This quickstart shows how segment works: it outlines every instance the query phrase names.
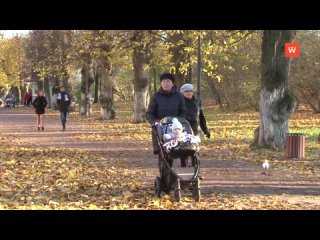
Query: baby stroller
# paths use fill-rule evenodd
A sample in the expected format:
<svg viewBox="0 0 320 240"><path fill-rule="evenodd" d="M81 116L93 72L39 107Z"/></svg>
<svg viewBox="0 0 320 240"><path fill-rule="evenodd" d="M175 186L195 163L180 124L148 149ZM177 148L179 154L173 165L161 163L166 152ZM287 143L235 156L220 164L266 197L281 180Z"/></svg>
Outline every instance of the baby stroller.
<svg viewBox="0 0 320 240"><path fill-rule="evenodd" d="M15 108L16 107L16 103L14 99L10 98L7 98L5 101L5 107L10 108Z"/></svg>
<svg viewBox="0 0 320 240"><path fill-rule="evenodd" d="M178 146L174 147L168 151L164 146L163 135L168 133L171 131L172 119L177 118L183 127L183 132L194 135L192 129L189 123L186 119L179 117L166 117L161 120L158 125L153 125L153 130L157 139L158 144L160 148L159 159L159 165L160 177L156 177L155 184L155 195L160 198L161 192L165 192L170 194L170 191L174 190L174 198L178 203L181 199L181 189L185 189L188 188L192 190L195 199L198 203L201 197L200 186L200 181L198 177L200 166L200 162L197 157L199 151L198 147L190 143L179 143ZM188 157L193 158L193 166L184 168L178 167L173 166L174 159L178 159L181 157L189 158Z"/></svg>

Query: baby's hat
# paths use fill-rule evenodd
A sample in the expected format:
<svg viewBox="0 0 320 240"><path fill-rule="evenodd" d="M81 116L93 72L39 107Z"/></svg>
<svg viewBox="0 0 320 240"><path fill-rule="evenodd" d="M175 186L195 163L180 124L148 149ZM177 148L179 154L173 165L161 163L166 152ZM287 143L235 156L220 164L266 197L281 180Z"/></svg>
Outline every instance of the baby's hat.
<svg viewBox="0 0 320 240"><path fill-rule="evenodd" d="M173 118L172 121L172 129L182 129L182 125L178 120L177 118Z"/></svg>

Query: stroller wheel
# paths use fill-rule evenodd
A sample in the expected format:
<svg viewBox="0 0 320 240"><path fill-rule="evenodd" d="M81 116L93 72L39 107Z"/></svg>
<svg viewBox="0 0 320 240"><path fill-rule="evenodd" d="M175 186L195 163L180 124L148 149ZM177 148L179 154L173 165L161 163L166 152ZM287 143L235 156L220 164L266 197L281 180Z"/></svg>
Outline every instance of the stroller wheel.
<svg viewBox="0 0 320 240"><path fill-rule="evenodd" d="M199 176L196 180L196 181L195 185L196 189L200 189L200 181Z"/></svg>
<svg viewBox="0 0 320 240"><path fill-rule="evenodd" d="M194 197L196 202L200 202L201 198L201 193L200 189L195 189L194 192Z"/></svg>
<svg viewBox="0 0 320 240"><path fill-rule="evenodd" d="M160 177L156 177L155 184L155 196L159 198L160 198L161 194L161 181Z"/></svg>
<svg viewBox="0 0 320 240"><path fill-rule="evenodd" d="M194 197L196 202L199 202L201 199L200 182L199 178L198 177L195 184L194 193Z"/></svg>
<svg viewBox="0 0 320 240"><path fill-rule="evenodd" d="M174 198L176 202L180 202L181 198L181 190L175 190L174 193Z"/></svg>
<svg viewBox="0 0 320 240"><path fill-rule="evenodd" d="M176 202L180 202L181 198L181 194L180 181L178 178L176 181L176 185L174 193L174 198Z"/></svg>

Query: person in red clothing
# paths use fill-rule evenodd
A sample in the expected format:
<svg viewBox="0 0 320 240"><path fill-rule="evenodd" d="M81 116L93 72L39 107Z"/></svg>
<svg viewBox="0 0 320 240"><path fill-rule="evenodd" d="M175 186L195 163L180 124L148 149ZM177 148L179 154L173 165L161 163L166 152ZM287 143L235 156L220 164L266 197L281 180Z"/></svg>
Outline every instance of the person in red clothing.
<svg viewBox="0 0 320 240"><path fill-rule="evenodd" d="M24 96L24 106L28 105L28 100L30 95L28 91L27 91Z"/></svg>

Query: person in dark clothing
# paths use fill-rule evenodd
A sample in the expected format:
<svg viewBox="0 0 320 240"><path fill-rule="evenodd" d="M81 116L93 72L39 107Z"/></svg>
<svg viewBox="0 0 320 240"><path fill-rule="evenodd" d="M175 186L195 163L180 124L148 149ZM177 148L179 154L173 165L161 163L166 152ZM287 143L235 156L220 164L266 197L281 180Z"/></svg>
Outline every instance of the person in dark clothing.
<svg viewBox="0 0 320 240"><path fill-rule="evenodd" d="M183 96L185 101L187 110L186 114L186 118L190 124L194 133L194 135L199 135L199 123L201 129L208 139L211 136L206 124L206 120L203 113L202 109L200 109L199 100L194 97L193 92L193 85L188 83L187 83L182 86L181 85L180 91Z"/></svg>
<svg viewBox="0 0 320 240"><path fill-rule="evenodd" d="M193 92L193 85L189 83L187 83L182 86L181 85L180 91L184 98L186 105L187 110L186 114L186 118L190 124L192 129L194 133L194 135L199 135L199 123L201 129L206 136L208 138L212 137L211 136L206 124L206 120L202 111L200 107L199 100L194 97ZM186 168L186 158L181 160L181 165ZM192 157L192 164L194 167L194 160Z"/></svg>
<svg viewBox="0 0 320 240"><path fill-rule="evenodd" d="M186 109L185 102L182 95L177 91L174 85L175 78L173 74L167 73L163 73L160 77L161 85L160 89L155 93L148 107L146 115L147 120L152 124L159 122L162 118L170 116L179 116L185 118L186 116ZM160 149L157 143L156 137L152 131L152 138L154 155L159 154Z"/></svg>
<svg viewBox="0 0 320 240"><path fill-rule="evenodd" d="M13 94L9 92L5 98L6 100L6 106L9 107L16 107L16 102L14 94Z"/></svg>
<svg viewBox="0 0 320 240"><path fill-rule="evenodd" d="M60 115L61 115L62 131L65 131L66 127L67 116L69 111L69 106L71 102L70 97L70 96L66 91L64 86L61 86L60 89L60 93L58 93L57 99L57 103L59 107Z"/></svg>
<svg viewBox="0 0 320 240"><path fill-rule="evenodd" d="M37 114L37 122L38 130L42 129L42 132L44 129L43 118L44 112L45 114L45 109L47 105L47 101L45 96L44 95L42 90L41 89L38 93L37 97L35 99L32 104L34 106L36 114Z"/></svg>
<svg viewBox="0 0 320 240"><path fill-rule="evenodd" d="M30 104L32 104L32 95L30 92L30 94L27 101L27 105L29 108Z"/></svg>

